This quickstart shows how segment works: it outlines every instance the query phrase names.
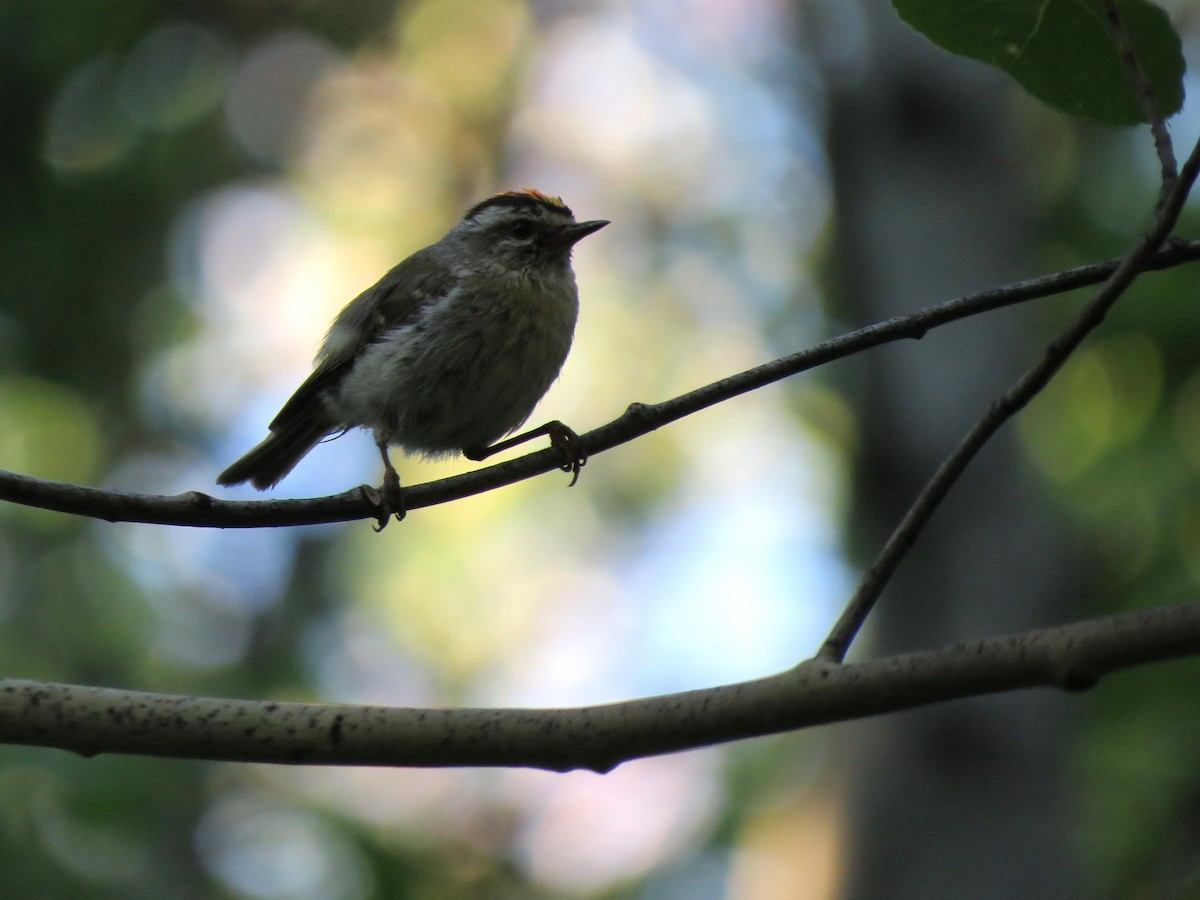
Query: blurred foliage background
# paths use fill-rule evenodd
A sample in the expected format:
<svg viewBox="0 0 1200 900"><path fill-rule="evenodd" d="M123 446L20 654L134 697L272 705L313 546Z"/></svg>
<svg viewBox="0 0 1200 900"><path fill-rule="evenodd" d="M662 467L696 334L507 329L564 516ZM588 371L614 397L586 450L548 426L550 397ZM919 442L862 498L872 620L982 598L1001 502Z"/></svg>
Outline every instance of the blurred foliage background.
<svg viewBox="0 0 1200 900"><path fill-rule="evenodd" d="M945 56L896 24L885 4L764 0L377 0L190 3L18 0L0 5L4 126L0 138L0 467L41 477L154 493L201 489L253 442L298 382L334 313L402 256L435 239L472 203L494 191L530 185L563 196L579 215L615 223L576 252L583 304L576 346L561 379L535 414L589 430L632 403L665 398L886 314L1122 252L1152 209L1157 168L1147 135L1075 124L1039 106L983 67ZM992 315L744 397L592 460L575 489L554 475L413 516L378 536L363 525L232 533L86 522L11 506L0 509L0 672L10 676L192 693L408 704L583 704L770 674L813 652L863 562L956 436L1071 316L1079 297ZM1022 696L625 765L613 773L311 770L110 758L0 747L0 887L9 896L308 898L437 897L823 898L841 896L1012 896L1012 872L1040 873L1026 896L1186 896L1200 873L1199 664L1186 662L1128 673L1066 703ZM875 651L914 649L1097 613L1193 599L1200 570L1200 395L1193 267L1148 277L972 475L918 549L868 637ZM277 491L283 497L332 493L380 477L371 441L353 434L318 448ZM470 466L405 460L400 472L410 484ZM1194 68L1198 43L1194 9L1170 6ZM1200 129L1191 103L1172 127L1182 148ZM961 856L944 843L959 835L974 846Z"/></svg>

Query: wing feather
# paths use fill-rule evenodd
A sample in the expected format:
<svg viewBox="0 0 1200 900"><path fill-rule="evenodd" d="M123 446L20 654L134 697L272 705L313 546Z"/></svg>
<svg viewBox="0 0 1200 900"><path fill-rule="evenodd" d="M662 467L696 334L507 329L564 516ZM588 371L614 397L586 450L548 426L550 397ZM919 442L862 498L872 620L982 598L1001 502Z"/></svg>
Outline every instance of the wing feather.
<svg viewBox="0 0 1200 900"><path fill-rule="evenodd" d="M449 292L453 287L458 276L438 259L433 247L427 247L404 260L346 306L334 321L319 352L315 369L289 399L269 426L272 432L285 430L299 421L309 421L315 416L329 416L321 396L347 373L363 347L378 340L397 327L410 323L424 306ZM339 423L331 423L330 431L335 430Z"/></svg>

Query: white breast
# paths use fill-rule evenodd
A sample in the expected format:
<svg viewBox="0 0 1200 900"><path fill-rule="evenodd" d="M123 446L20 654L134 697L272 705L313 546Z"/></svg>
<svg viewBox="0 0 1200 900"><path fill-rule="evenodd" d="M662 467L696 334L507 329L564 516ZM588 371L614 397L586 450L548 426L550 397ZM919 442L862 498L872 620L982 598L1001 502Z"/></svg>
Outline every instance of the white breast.
<svg viewBox="0 0 1200 900"><path fill-rule="evenodd" d="M569 267L565 276L535 279L512 273L502 276L464 278L452 293L428 306L411 325L398 327L363 351L330 403L344 427L362 426L388 433L390 442L411 451L435 456L492 443L520 426L557 377L569 351L578 312L578 297Z"/></svg>

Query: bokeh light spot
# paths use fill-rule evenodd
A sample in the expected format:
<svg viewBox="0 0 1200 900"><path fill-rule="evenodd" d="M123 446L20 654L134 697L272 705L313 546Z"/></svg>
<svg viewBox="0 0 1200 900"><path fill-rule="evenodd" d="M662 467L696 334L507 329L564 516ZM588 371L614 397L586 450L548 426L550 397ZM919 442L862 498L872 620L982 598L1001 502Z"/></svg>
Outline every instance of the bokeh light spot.
<svg viewBox="0 0 1200 900"><path fill-rule="evenodd" d="M196 843L203 864L229 888L240 896L273 900L346 900L369 896L369 874L352 843L313 812L283 805L263 792L235 790L213 803L197 828Z"/></svg>
<svg viewBox="0 0 1200 900"><path fill-rule="evenodd" d="M153 30L135 46L126 62L120 77L120 106L132 120L148 130L169 131L189 124L215 108L221 98L232 60L232 49L212 31L188 23L175 23Z"/></svg>
<svg viewBox="0 0 1200 900"><path fill-rule="evenodd" d="M297 31L277 35L263 42L252 50L235 70L226 101L226 111L229 129L240 146L253 157L274 164L283 163L297 147L307 101L312 90L329 71L342 64L341 56L331 45L309 34Z"/></svg>
<svg viewBox="0 0 1200 900"><path fill-rule="evenodd" d="M113 164L122 158L131 147L135 134L121 111L118 98L119 81L116 60L111 56L104 56L80 67L65 80L50 108L44 146L45 158L52 167L63 172L78 172L99 169Z"/></svg>
<svg viewBox="0 0 1200 900"><path fill-rule="evenodd" d="M64 386L32 377L19 376L0 379L0 420L6 424L0 431L0 467L39 478L85 484L96 476L101 446L98 421L82 398Z"/></svg>

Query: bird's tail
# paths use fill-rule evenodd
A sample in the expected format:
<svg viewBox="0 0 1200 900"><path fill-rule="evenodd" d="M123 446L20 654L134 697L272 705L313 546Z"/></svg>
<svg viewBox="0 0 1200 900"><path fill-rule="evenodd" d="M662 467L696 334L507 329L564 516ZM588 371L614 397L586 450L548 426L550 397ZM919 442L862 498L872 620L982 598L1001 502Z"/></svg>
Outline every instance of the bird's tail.
<svg viewBox="0 0 1200 900"><path fill-rule="evenodd" d="M271 433L268 437L223 471L217 478L217 484L229 486L248 481L258 490L265 490L272 487L285 477L306 454L330 432L328 425L315 418L298 419L287 427Z"/></svg>

